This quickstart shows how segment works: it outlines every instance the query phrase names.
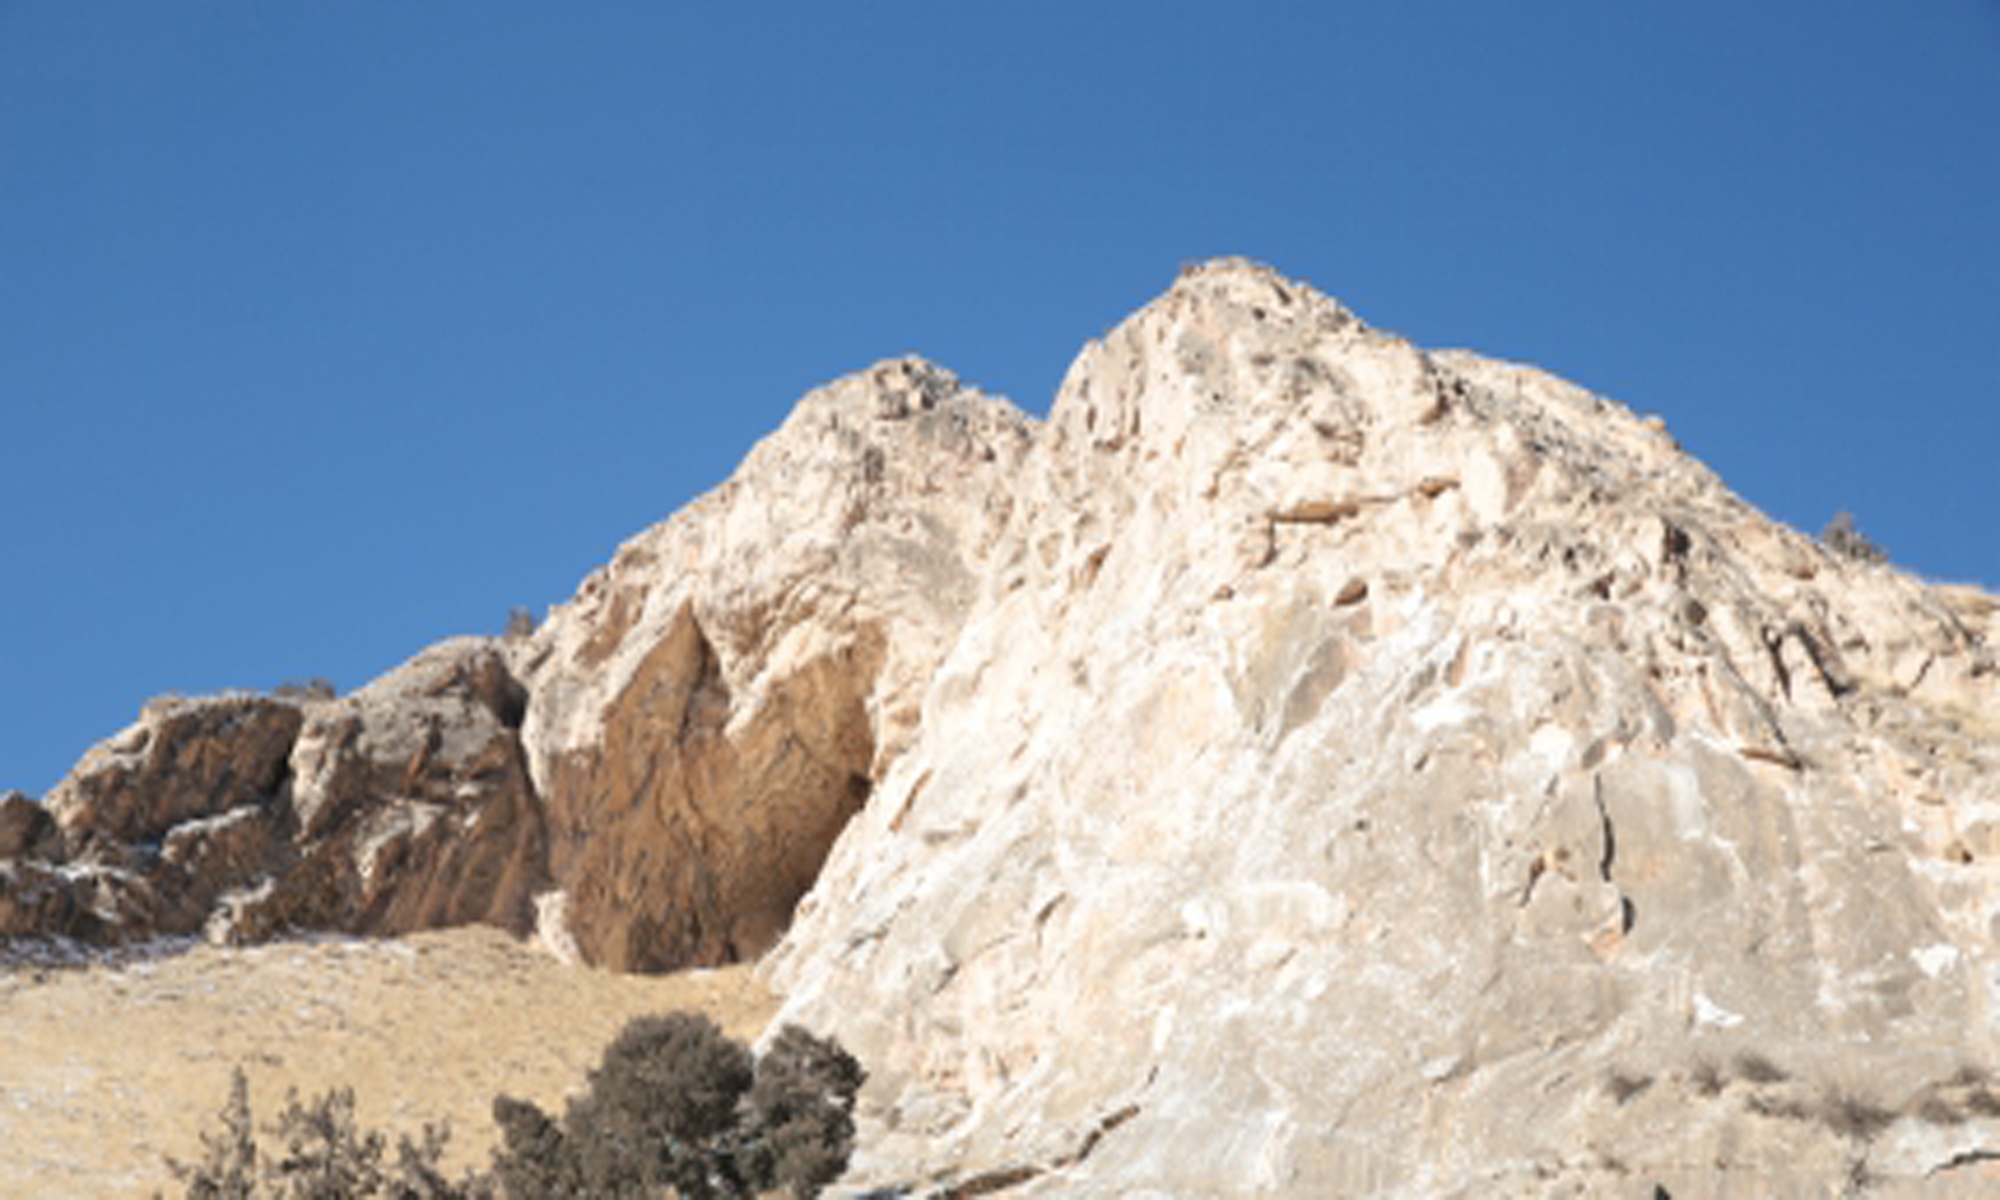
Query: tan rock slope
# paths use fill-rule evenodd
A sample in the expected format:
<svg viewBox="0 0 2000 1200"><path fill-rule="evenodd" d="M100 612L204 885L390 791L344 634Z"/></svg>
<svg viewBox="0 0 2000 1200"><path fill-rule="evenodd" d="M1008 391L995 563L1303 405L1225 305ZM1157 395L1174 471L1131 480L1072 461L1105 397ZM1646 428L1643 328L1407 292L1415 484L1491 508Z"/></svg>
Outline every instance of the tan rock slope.
<svg viewBox="0 0 2000 1200"><path fill-rule="evenodd" d="M1229 262L1200 269L1082 354L1015 487L1016 511L979 598L927 692L919 734L843 837L769 968L791 1018L839 1032L876 1073L867 1179L988 1172L1058 1191L1537 1194L1840 1188L1853 1178L1990 1184L2000 1140L1995 952L2000 708L1986 599L1941 593L1896 570L1839 559L1740 502L1653 423L1541 373L1460 354L1426 354L1274 272Z"/></svg>
<svg viewBox="0 0 2000 1200"><path fill-rule="evenodd" d="M624 970L765 958L790 1019L838 1034L872 1071L856 1182L1144 1194L1831 1194L1858 1186L1949 1194L2000 1184L2000 893L2000 600L1836 554L1744 505L1652 421L1531 369L1413 347L1269 269L1231 260L1200 267L1081 356L1043 424L915 359L887 363L811 394L725 485L631 542L528 640L448 642L353 696L168 701L90 755L37 813L0 800L0 932L102 938L175 930L250 941L290 927L386 933L477 920Z"/></svg>

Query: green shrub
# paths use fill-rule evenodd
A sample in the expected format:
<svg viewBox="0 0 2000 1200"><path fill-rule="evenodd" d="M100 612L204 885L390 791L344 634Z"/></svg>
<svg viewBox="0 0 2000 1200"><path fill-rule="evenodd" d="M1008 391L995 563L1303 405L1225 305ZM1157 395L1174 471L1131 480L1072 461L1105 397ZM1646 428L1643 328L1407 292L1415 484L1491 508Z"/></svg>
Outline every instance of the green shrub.
<svg viewBox="0 0 2000 1200"><path fill-rule="evenodd" d="M532 610L524 606L515 606L510 608L504 628L503 636L509 640L522 640L534 635L539 623Z"/></svg>
<svg viewBox="0 0 2000 1200"><path fill-rule="evenodd" d="M855 1130L852 1116L855 1099L867 1075L856 1060L833 1040L821 1039L796 1026L786 1026L756 1066L756 1078L750 1092L747 1134L741 1158L748 1180L758 1188L785 1187L796 1196L812 1196L844 1172L853 1146Z"/></svg>

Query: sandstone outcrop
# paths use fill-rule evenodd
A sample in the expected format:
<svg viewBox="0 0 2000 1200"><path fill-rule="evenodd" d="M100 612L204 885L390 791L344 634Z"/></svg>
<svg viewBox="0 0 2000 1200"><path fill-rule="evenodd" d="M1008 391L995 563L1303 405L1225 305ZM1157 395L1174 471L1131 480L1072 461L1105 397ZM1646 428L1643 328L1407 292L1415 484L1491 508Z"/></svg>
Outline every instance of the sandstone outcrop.
<svg viewBox="0 0 2000 1200"><path fill-rule="evenodd" d="M59 828L46 807L21 792L10 791L0 796L0 860L24 858L47 860L60 858L62 852Z"/></svg>
<svg viewBox="0 0 2000 1200"><path fill-rule="evenodd" d="M1412 346L1272 270L1231 260L1191 270L1163 297L1084 350L1043 423L915 358L887 362L810 394L726 483L625 545L531 636L446 642L349 697L230 697L161 702L83 761L46 804L0 799L0 935L190 932L253 940L290 927L379 933L487 921L624 971L764 958L791 1020L837 1035L869 1068L859 1183L951 1189L1138 1194L1831 1194L1857 1186L1975 1194L2000 1162L2000 601L1838 552L1764 518L1676 445L1664 425L1530 368Z"/></svg>
<svg viewBox="0 0 2000 1200"><path fill-rule="evenodd" d="M532 927L535 895L547 886L544 821L527 774L518 733L526 705L526 692L510 671L503 648L485 639L467 638L440 644L346 698L311 705L288 758L291 777L284 821L294 863L231 900L221 919L231 922L231 936L255 938L284 927L390 934L480 922L524 933Z"/></svg>

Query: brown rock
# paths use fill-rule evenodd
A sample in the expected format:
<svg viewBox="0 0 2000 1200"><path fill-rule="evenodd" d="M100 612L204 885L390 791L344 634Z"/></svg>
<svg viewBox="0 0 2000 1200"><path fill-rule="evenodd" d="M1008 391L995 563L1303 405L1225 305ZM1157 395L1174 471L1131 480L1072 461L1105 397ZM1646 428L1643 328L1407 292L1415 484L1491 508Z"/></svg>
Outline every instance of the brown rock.
<svg viewBox="0 0 2000 1200"><path fill-rule="evenodd" d="M98 934L98 923L69 877L57 867L31 860L0 859L0 938L35 938L66 937L92 939Z"/></svg>
<svg viewBox="0 0 2000 1200"><path fill-rule="evenodd" d="M182 821L214 816L245 805L267 805L274 800L285 777L292 741L303 719L298 704L253 695L192 698L166 697L149 703L135 725L95 747L47 797L46 803L73 848L154 843Z"/></svg>
<svg viewBox="0 0 2000 1200"><path fill-rule="evenodd" d="M244 940L284 927L366 933L390 933L483 922L524 934L532 925L534 894L546 886L544 826L516 736L526 697L493 641L469 638L441 644L349 696L312 707L291 753L288 863L267 890L235 897L220 918L219 935Z"/></svg>
<svg viewBox="0 0 2000 1200"><path fill-rule="evenodd" d="M62 851L60 831L53 818L44 805L17 790L0 795L0 860L26 857L60 862Z"/></svg>
<svg viewBox="0 0 2000 1200"><path fill-rule="evenodd" d="M865 802L876 775L915 734L923 691L986 573L1031 425L1019 412L917 359L889 362L811 394L724 486L630 543L543 626L523 653L532 696L524 736L551 822L550 872L567 893L568 931L587 958L623 970L654 970L755 957L780 934L845 822Z"/></svg>
<svg viewBox="0 0 2000 1200"><path fill-rule="evenodd" d="M16 932L70 933L111 940L202 931L225 941L258 940L290 929L382 934L483 921L523 934L532 927L535 893L547 887L545 830L517 735L527 697L494 642L464 639L442 644L350 696L231 697L155 701L132 728L92 750L52 794L48 806L78 860L68 873L22 873L13 891ZM31 811L11 801L0 812L26 838L36 829Z"/></svg>

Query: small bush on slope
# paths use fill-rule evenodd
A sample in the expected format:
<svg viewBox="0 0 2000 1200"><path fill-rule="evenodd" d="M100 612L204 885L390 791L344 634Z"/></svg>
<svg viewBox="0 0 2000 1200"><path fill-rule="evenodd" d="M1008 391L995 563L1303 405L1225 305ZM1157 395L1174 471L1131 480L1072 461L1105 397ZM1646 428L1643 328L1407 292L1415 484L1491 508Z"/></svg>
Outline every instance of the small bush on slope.
<svg viewBox="0 0 2000 1200"><path fill-rule="evenodd" d="M704 1017L675 1014L633 1019L607 1049L585 1095L571 1102L560 1124L532 1103L500 1095L492 1108L505 1145L495 1153L493 1175L447 1180L439 1170L448 1132L427 1125L419 1142L401 1138L390 1162L386 1135L356 1127L352 1089L337 1089L304 1104L294 1091L260 1146L250 1110L247 1081L239 1067L216 1134L203 1133L203 1158L191 1166L168 1160L191 1200L345 1200L350 1197L386 1197L395 1200L569 1200L586 1197L654 1197L670 1186L684 1198L745 1196L779 1187L810 1198L843 1172L853 1149L853 1105L867 1073L838 1043L788 1025L760 1061Z"/></svg>
<svg viewBox="0 0 2000 1200"><path fill-rule="evenodd" d="M844 1170L853 1146L853 1104L866 1072L839 1044L787 1026L759 1062L702 1016L676 1014L632 1020L607 1050L602 1065L591 1074L588 1094L571 1103L560 1125L530 1102L500 1097L493 1108L506 1144L495 1160L495 1172L509 1196L521 1200L551 1200L576 1196L649 1197L668 1185L688 1199L736 1196L782 1186L801 1198L815 1195Z"/></svg>
<svg viewBox="0 0 2000 1200"><path fill-rule="evenodd" d="M1886 561L1887 553L1867 537L1856 527L1852 514L1840 510L1822 531L1819 540L1828 550L1855 561L1877 563Z"/></svg>
<svg viewBox="0 0 2000 1200"><path fill-rule="evenodd" d="M233 1072L230 1095L220 1116L222 1133L202 1135L203 1160L187 1165L169 1159L169 1168L186 1187L187 1200L343 1200L378 1197L396 1200L487 1200L494 1195L490 1184L472 1175L455 1183L446 1179L438 1169L448 1137L445 1129L426 1125L420 1143L401 1137L394 1162L384 1163L389 1141L382 1133L356 1127L352 1089L336 1089L303 1104L295 1091L288 1094L286 1106L265 1130L277 1147L265 1150L256 1139L249 1102L247 1080L240 1066Z"/></svg>

